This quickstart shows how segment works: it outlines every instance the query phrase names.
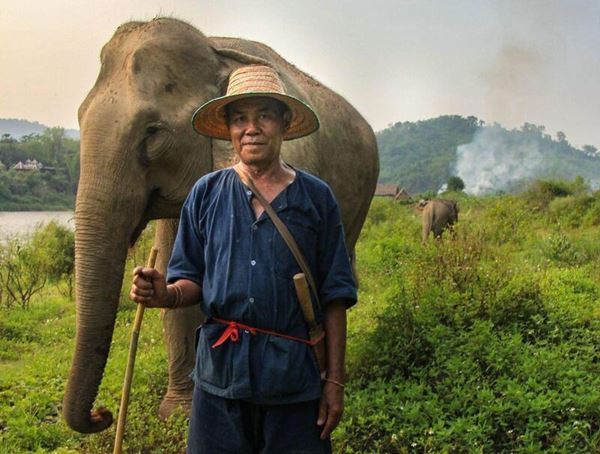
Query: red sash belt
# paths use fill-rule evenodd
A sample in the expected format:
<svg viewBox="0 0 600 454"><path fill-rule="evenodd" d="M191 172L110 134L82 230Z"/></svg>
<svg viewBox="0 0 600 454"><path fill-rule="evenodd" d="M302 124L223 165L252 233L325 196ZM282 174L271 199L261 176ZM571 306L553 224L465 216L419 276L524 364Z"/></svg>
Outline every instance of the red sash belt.
<svg viewBox="0 0 600 454"><path fill-rule="evenodd" d="M229 340L232 342L238 342L239 338L239 328L250 332L253 336L257 333L267 334L303 343L310 346L313 346L319 342L324 338L325 334L324 332L317 338L309 340L277 332L270 330L253 327L242 323L212 317L214 318L210 319L227 326L219 339L210 347L215 348Z"/></svg>

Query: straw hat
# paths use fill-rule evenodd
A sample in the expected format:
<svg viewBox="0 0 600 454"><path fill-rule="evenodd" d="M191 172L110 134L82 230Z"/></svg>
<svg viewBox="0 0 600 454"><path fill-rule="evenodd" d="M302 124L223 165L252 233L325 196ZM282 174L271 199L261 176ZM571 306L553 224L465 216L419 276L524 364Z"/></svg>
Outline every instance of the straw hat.
<svg viewBox="0 0 600 454"><path fill-rule="evenodd" d="M273 98L282 102L290 109L292 116L290 125L284 134L283 140L289 140L299 138L310 134L319 128L319 120L312 108L302 101L285 93L284 85L276 71L272 68L267 66L252 65L239 68L230 74L226 95L209 101L198 108L192 117L192 123L196 132L209 137L226 140L230 140L229 130L226 121L226 113L225 106L237 100L255 97L266 97Z"/></svg>

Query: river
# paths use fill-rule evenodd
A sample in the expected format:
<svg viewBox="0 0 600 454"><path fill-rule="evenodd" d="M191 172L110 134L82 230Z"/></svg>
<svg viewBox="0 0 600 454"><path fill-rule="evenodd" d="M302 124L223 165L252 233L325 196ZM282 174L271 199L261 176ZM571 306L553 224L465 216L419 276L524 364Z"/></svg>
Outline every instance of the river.
<svg viewBox="0 0 600 454"><path fill-rule="evenodd" d="M54 220L74 230L74 213L71 211L42 211L20 212L4 212L0 211L0 239L15 236L25 236L30 234L35 230L36 226L42 223L47 223L52 220Z"/></svg>

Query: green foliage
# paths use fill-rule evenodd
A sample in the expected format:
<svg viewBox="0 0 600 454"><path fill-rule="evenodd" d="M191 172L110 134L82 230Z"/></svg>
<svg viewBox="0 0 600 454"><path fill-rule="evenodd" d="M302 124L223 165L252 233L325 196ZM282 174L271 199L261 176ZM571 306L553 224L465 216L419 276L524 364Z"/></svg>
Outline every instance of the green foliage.
<svg viewBox="0 0 600 454"><path fill-rule="evenodd" d="M571 266L582 264L586 259L585 252L580 250L571 242L567 236L561 233L556 233L548 236L543 246L546 257L550 260L562 265Z"/></svg>
<svg viewBox="0 0 600 454"><path fill-rule="evenodd" d="M572 182L561 180L535 180L524 193L524 197L534 208L541 209L546 209L554 199L561 197L572 196L580 196L589 193L589 188L580 176Z"/></svg>
<svg viewBox="0 0 600 454"><path fill-rule="evenodd" d="M600 192L596 192L593 197L591 202L587 210L583 215L582 224L585 226L596 226L600 225Z"/></svg>
<svg viewBox="0 0 600 454"><path fill-rule="evenodd" d="M548 217L552 223L553 222L572 228L580 227L584 220L586 213L591 207L594 201L592 197L582 194L583 195L561 197L552 200L548 206Z"/></svg>
<svg viewBox="0 0 600 454"><path fill-rule="evenodd" d="M464 182L460 177L456 176L452 176L448 179L447 184L447 190L450 191L460 191L464 190L465 186Z"/></svg>
<svg viewBox="0 0 600 454"><path fill-rule="evenodd" d="M45 271L45 264L41 258L36 252L32 244L16 238L6 240L0 251L0 307L10 308L14 305L18 305L24 309L28 307L31 299L34 295L42 290L46 282L47 278Z"/></svg>
<svg viewBox="0 0 600 454"><path fill-rule="evenodd" d="M552 212L560 229L548 222L547 211L533 210L526 195L460 199L462 216L454 239L447 238L418 247L418 218L407 208L399 207L385 220L383 207L373 205L377 223L369 223L359 243L359 272L368 283L361 291L362 304L350 312L348 367L350 375L347 407L341 428L336 432L335 443L338 452L362 453L461 452L594 452L600 450L600 354L597 347L600 336L600 280L597 266L599 233L597 229L583 230L585 223L574 229L561 215L569 217L569 210ZM573 189L570 182L556 186L568 188L567 197L578 197L586 192ZM379 309L375 314L366 306L374 302Z"/></svg>
<svg viewBox="0 0 600 454"><path fill-rule="evenodd" d="M38 226L31 239L31 244L39 258L44 264L44 268L50 282L57 282L72 275L74 271L74 232L70 229L62 225L55 221L50 221L48 224Z"/></svg>
<svg viewBox="0 0 600 454"><path fill-rule="evenodd" d="M9 308L16 304L23 308L27 308L32 297L43 289L48 281L58 286L62 282L67 283L68 295L72 294L72 288L74 264L74 235L71 230L53 221L45 225L39 225L31 238L24 239L16 237L7 239L4 243L0 243L0 307Z"/></svg>

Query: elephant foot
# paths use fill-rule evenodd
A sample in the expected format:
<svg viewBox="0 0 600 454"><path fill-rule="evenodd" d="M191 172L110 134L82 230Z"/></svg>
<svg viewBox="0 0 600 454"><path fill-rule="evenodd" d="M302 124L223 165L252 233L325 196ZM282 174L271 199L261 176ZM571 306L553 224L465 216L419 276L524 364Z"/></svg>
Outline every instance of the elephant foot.
<svg viewBox="0 0 600 454"><path fill-rule="evenodd" d="M163 420L165 420L171 416L177 409L181 409L187 417L189 417L191 409L192 393L190 392L188 397L187 395L183 396L171 397L167 395L163 398L158 410L158 417Z"/></svg>

